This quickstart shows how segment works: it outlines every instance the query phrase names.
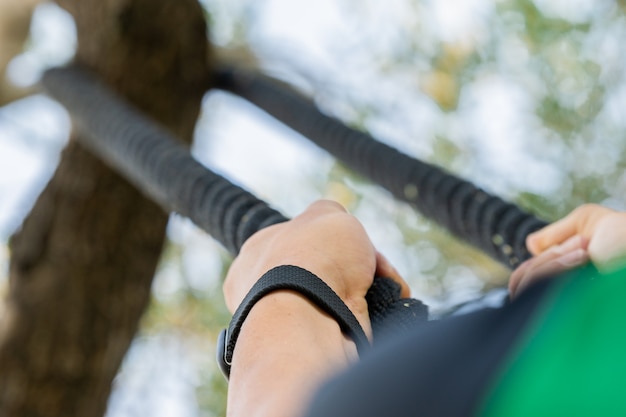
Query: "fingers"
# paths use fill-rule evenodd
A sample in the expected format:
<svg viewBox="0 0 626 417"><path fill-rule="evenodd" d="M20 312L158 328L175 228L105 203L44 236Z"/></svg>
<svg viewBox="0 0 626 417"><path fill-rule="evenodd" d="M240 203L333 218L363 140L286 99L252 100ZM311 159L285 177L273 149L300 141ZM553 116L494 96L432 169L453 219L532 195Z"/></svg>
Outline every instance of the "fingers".
<svg viewBox="0 0 626 417"><path fill-rule="evenodd" d="M575 220L569 216L549 225L537 232L530 234L527 239L526 244L528 249L532 255L537 256L551 247L566 241L568 239L576 234L577 230Z"/></svg>
<svg viewBox="0 0 626 417"><path fill-rule="evenodd" d="M559 245L575 235L583 236L587 240L591 239L595 231L597 223L608 214L615 212L613 210L594 204L586 204L579 207L562 219L553 223L538 231L529 235L526 242L528 248L531 253L536 256L555 245Z"/></svg>
<svg viewBox="0 0 626 417"><path fill-rule="evenodd" d="M410 288L406 282L395 268L387 259L384 255L377 251L376 254L376 277L385 277L390 278L401 286L401 298L408 298L410 295Z"/></svg>
<svg viewBox="0 0 626 417"><path fill-rule="evenodd" d="M582 236L576 235L566 240L563 244L555 246L535 257L525 262L512 273L509 283L509 293L512 299L521 293L528 286L533 283L585 264L589 261L589 255L587 249L589 241Z"/></svg>

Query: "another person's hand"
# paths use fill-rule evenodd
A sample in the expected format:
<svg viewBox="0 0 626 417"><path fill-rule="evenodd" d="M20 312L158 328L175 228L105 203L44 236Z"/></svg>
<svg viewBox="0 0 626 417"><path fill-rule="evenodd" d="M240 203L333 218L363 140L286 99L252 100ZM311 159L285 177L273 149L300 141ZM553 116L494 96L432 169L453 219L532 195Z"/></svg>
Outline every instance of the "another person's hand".
<svg viewBox="0 0 626 417"><path fill-rule="evenodd" d="M513 273L509 282L509 293L513 298L531 283L536 281L585 264L590 261L602 272L609 272L623 266L626 262L626 213L616 211L596 204L586 204L576 209L566 217L530 235L527 240L527 247L534 256L519 267Z"/></svg>
<svg viewBox="0 0 626 417"><path fill-rule="evenodd" d="M233 312L241 302L254 283L266 272L274 267L282 265L294 265L309 270L327 283L340 297L353 312L365 330L369 334L370 325L365 295L372 283L375 275L389 277L401 284L405 298L409 293L409 289L398 273L383 256L377 252L360 222L337 203L331 201L323 200L314 203L300 215L287 222L268 227L258 232L245 242L239 255L233 263L227 275L224 285L224 294L228 308Z"/></svg>

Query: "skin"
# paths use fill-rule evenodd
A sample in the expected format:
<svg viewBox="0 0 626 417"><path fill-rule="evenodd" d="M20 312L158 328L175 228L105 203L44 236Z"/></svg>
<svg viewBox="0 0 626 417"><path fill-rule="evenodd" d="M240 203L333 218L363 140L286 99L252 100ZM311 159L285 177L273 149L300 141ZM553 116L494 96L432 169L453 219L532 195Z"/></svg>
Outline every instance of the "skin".
<svg viewBox="0 0 626 417"><path fill-rule="evenodd" d="M357 358L355 345L342 334L336 322L299 294L289 291L277 291L265 297L257 303L244 323L234 352L229 385L227 417L294 417L302 414L319 385L331 375L346 367ZM263 229L247 241L229 271L224 286L224 294L228 308L233 312L259 277L274 267L282 265L296 265L311 271L326 282L342 299L355 315L368 335L372 333L364 296L376 276L387 276L401 284L403 297L409 296L408 286L386 259L376 250L359 221L338 204L330 201L318 201L291 221ZM533 282L592 261L603 271L609 271L625 263L626 253L626 214L595 205L584 205L561 220L528 237L527 245L534 257L514 271L510 281L510 294L513 298Z"/></svg>
<svg viewBox="0 0 626 417"><path fill-rule="evenodd" d="M289 291L277 291L265 297L257 303L244 323L233 356L227 403L228 417L243 416L295 416L301 414L317 387L332 374L346 367L357 358L356 348L353 342L344 336L335 321L297 293ZM318 201L291 221L263 229L247 240L228 273L223 288L227 307L233 312L259 277L275 266L296 265L311 271L326 282L340 297L352 311L367 334L372 335L365 295L375 276L391 277L402 286L402 296L409 296L409 287L398 273L382 255L377 252L361 224L340 205L330 201Z"/></svg>
<svg viewBox="0 0 626 417"><path fill-rule="evenodd" d="M595 204L587 204L579 207L562 219L529 236L526 243L533 257L518 267L511 276L509 283L509 293L513 298L520 294L527 286L535 282L587 263L591 261L600 272L609 273L626 265L626 213L617 211Z"/></svg>

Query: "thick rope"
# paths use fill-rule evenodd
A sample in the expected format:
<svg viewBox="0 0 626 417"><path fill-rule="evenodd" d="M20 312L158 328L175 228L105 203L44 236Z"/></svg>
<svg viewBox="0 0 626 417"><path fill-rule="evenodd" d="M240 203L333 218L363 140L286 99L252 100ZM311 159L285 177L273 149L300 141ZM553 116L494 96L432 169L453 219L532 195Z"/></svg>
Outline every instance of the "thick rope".
<svg viewBox="0 0 626 417"><path fill-rule="evenodd" d="M80 138L83 144L117 170L149 197L156 201L167 211L175 211L189 218L229 250L232 255L237 255L245 241L259 229L288 220L287 218L256 197L198 163L181 143L134 108L116 96L103 84L85 70L77 67L49 70L44 75L42 81L49 94L67 108L82 134ZM394 329L405 329L427 319L427 308L420 301L412 299L400 299L399 286L389 279L378 279L367 295L375 341L382 331L388 332L391 325Z"/></svg>
<svg viewBox="0 0 626 417"><path fill-rule="evenodd" d="M322 113L312 102L269 77L235 68L227 68L218 72L217 87L241 96L312 141L355 171L390 191L396 198L409 203L426 216L436 221L457 236L478 247L510 268L514 268L530 256L525 244L527 235L545 226L545 222L523 211L518 207L486 192L472 184L434 166L410 157L362 132L350 128L341 122Z"/></svg>
<svg viewBox="0 0 626 417"><path fill-rule="evenodd" d="M117 97L84 69L71 67L62 69L53 69L46 72L42 81L48 92L69 110L73 119L83 134L80 138L83 144L124 175L141 190L167 210L177 212L189 218L218 241L234 255L238 253L246 239L259 230L267 226L285 221L288 219L251 194L203 166L192 157L186 147L162 128L157 126L137 110Z"/></svg>

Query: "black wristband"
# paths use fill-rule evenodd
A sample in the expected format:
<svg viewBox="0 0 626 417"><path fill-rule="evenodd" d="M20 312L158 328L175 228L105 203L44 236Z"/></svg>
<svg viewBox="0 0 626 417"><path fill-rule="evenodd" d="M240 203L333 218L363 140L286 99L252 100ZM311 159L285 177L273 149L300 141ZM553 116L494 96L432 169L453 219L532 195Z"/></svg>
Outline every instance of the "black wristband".
<svg viewBox="0 0 626 417"><path fill-rule="evenodd" d="M228 380L235 345L242 325L255 303L268 294L274 291L287 289L295 291L303 295L337 321L342 332L351 338L355 343L359 354L363 353L370 345L366 335L355 316L336 293L322 280L314 274L297 266L286 265L274 268L263 275L251 289L235 312L228 329L223 329L219 336L217 347L217 359L219 367Z"/></svg>

